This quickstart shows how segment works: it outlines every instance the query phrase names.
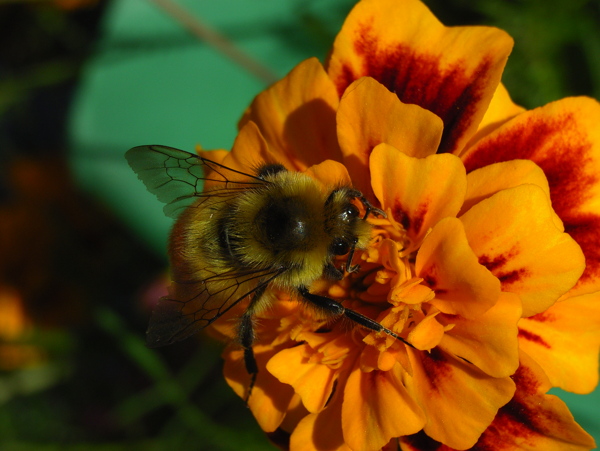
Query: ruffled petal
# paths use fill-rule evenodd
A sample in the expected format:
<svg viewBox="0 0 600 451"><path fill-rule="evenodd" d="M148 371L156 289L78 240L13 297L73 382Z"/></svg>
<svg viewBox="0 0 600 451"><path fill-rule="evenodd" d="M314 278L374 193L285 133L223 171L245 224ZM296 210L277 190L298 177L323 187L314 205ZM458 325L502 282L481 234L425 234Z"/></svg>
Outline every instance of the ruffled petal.
<svg viewBox="0 0 600 451"><path fill-rule="evenodd" d="M462 317L443 314L438 315L437 320L445 326L454 326L446 331L439 347L450 354L470 362L490 376L497 377L504 377L512 375L518 367L519 363L518 342L517 335L518 331L517 324L521 316L521 302L517 295L510 293L501 293L498 302L489 310L475 320L466 320Z"/></svg>
<svg viewBox="0 0 600 451"><path fill-rule="evenodd" d="M301 398L304 405L309 412L318 412L323 409L332 392L333 386L337 378L337 372L318 361L311 361L310 356L314 352L307 344L302 345L282 350L269 360L266 369L281 382L292 386L294 390Z"/></svg>
<svg viewBox="0 0 600 451"><path fill-rule="evenodd" d="M557 303L544 312L531 317L522 319L519 325L519 340L521 348L531 356L541 367L548 376L553 386L558 386L568 391L582 394L591 392L598 384L598 353L600 349L600 292L573 297Z"/></svg>
<svg viewBox="0 0 600 451"><path fill-rule="evenodd" d="M281 383L270 373L264 370L268 362L277 351L272 346L256 345L253 348L258 368L264 369L257 373L256 381L248 401L248 405L260 426L266 432L273 432L279 427L294 395L292 387ZM250 384L250 375L246 372L243 361L243 350L229 346L224 353L224 374L226 381L236 394L242 398L246 397L246 392Z"/></svg>
<svg viewBox="0 0 600 451"><path fill-rule="evenodd" d="M335 112L338 108L339 100L335 87L316 58L311 58L299 64L285 77L257 96L248 109L238 125L242 128L248 121L254 121L273 150L281 154L294 165L294 169L301 170L327 159L341 161L341 155L337 141L335 119Z"/></svg>
<svg viewBox="0 0 600 451"><path fill-rule="evenodd" d="M397 365L391 371L380 371L362 372L358 363L349 376L344 392L344 400L342 410L342 424L345 441L353 451L369 451L379 449L389 442L391 438L416 433L425 425L425 415L414 399L410 396L400 380L401 367Z"/></svg>
<svg viewBox="0 0 600 451"><path fill-rule="evenodd" d="M470 245L479 259L480 263L487 267L502 283L502 290L518 294L523 302L523 316L530 316L545 310L571 288L575 285L585 266L584 256L576 242L568 235L557 228L553 221L553 213L546 195L541 188L534 185L522 185L517 187L501 191L475 205L461 217Z"/></svg>
<svg viewBox="0 0 600 451"><path fill-rule="evenodd" d="M419 0L363 0L356 5L347 18L341 31L335 40L333 50L327 65L327 70L341 95L352 82L366 75L376 79L399 97L402 102L421 106L439 116L444 121L444 133L439 152L451 152L461 149L477 128L497 87L513 43L509 35L498 29L486 27L444 27Z"/></svg>
<svg viewBox="0 0 600 451"><path fill-rule="evenodd" d="M470 172L467 176L467 190L464 203L459 214L462 214L474 205L500 191L503 190L526 184L531 184L540 187L550 200L550 193L547 179L542 169L530 160L512 160L505 162L497 163L488 165ZM557 223L562 228L562 223L559 218Z"/></svg>
<svg viewBox="0 0 600 451"><path fill-rule="evenodd" d="M393 220L402 225L415 248L419 245L428 231L443 218L456 216L464 200L467 185L464 167L458 158L452 155L432 155L426 158L414 158L406 155L388 144L381 144L372 151L370 163L373 190L383 209L391 214Z"/></svg>
<svg viewBox="0 0 600 451"><path fill-rule="evenodd" d="M498 414L491 425L484 433L473 450L480 450L494 449L500 451L518 450L579 451L589 450L595 448L594 440L575 422L567 406L556 396L544 394L551 387L543 371L528 355L522 352L520 368L513 377L517 386L517 390L513 399L499 410Z"/></svg>
<svg viewBox="0 0 600 451"><path fill-rule="evenodd" d="M493 420L499 408L508 402L514 394L515 386L511 378L491 378L464 361L452 358L436 348L430 353L410 351L411 359L414 370L413 377L405 377L404 383L411 395L423 409L427 417L427 422L423 430L430 437L452 448L465 449L473 445Z"/></svg>
<svg viewBox="0 0 600 451"><path fill-rule="evenodd" d="M346 91L342 99L336 116L338 139L344 158L344 162L352 176L355 186L365 193L370 192L369 156L375 146L381 143L387 143L409 156L422 157L434 154L439 145L443 129L442 121L432 113L418 106L405 104L374 79L365 77L354 82Z"/></svg>
<svg viewBox="0 0 600 451"><path fill-rule="evenodd" d="M497 278L493 276L491 272L478 262L477 257L470 247L461 222L455 218L446 218L438 223L424 241L416 256L415 269L417 277L423 278L425 284L435 291L435 298L430 303L441 311L448 314L459 315L465 318L476 318L494 306L499 299L500 291L500 284Z"/></svg>
<svg viewBox="0 0 600 451"><path fill-rule="evenodd" d="M517 159L531 159L543 169L549 181L553 208L563 221L565 229L580 245L586 257L586 270L571 295L590 293L600 290L600 240L600 126L600 103L590 98L567 98L519 115L476 143L463 157L468 172L493 163Z"/></svg>

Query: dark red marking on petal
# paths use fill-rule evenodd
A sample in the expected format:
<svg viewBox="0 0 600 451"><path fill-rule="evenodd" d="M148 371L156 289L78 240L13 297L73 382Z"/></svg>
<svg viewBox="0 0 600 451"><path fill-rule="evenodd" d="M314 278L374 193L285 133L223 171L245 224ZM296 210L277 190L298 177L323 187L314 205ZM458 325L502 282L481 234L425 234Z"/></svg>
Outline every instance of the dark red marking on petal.
<svg viewBox="0 0 600 451"><path fill-rule="evenodd" d="M440 67L439 55L418 53L410 46L399 42L382 48L371 23L364 23L357 30L354 46L356 52L363 60L363 67L356 73L343 63L341 74L335 81L340 97L351 82L362 76L369 76L377 80L398 96L403 103L416 104L436 114L443 120L444 130L438 153L452 151L456 141L470 124L484 94L484 87L488 85L488 80L492 66L492 60L488 58L482 60L471 76L466 74L464 66L460 60L448 67Z"/></svg>
<svg viewBox="0 0 600 451"><path fill-rule="evenodd" d="M409 446L410 446L416 451L441 451L446 449L444 445L436 441L428 436L422 431L412 435L403 437L403 442Z"/></svg>
<svg viewBox="0 0 600 451"><path fill-rule="evenodd" d="M436 295L445 294L448 290L437 287L438 282L434 274L436 273L436 266L431 266L425 271L428 271L419 276L423 278L423 282L430 288L434 291Z"/></svg>
<svg viewBox="0 0 600 451"><path fill-rule="evenodd" d="M524 268L520 268L520 269L498 274L495 276L499 279L503 286L511 284L525 278L530 272Z"/></svg>
<svg viewBox="0 0 600 451"><path fill-rule="evenodd" d="M423 274L422 277L424 282L429 288L434 289L437 284L437 281L432 275L428 274Z"/></svg>
<svg viewBox="0 0 600 451"><path fill-rule="evenodd" d="M529 317L526 319L531 320L538 322L555 322L557 318L554 314L545 311Z"/></svg>
<svg viewBox="0 0 600 451"><path fill-rule="evenodd" d="M406 211L399 202L396 202L391 210L393 218L397 223L401 224L404 229L408 230L411 224L410 217Z"/></svg>
<svg viewBox="0 0 600 451"><path fill-rule="evenodd" d="M581 247L586 258L586 268L579 283L600 277L600 236L600 216L581 212L582 205L590 199L592 188L600 182L600 175L585 170L590 166L592 145L583 133L577 135L577 119L573 113L565 113L552 118L538 119L532 117L522 124L508 128L502 133L478 146L477 150L466 157L464 161L467 172L495 163L517 159L530 159L540 166L548 178L553 208L564 223L565 231L571 235ZM543 150L544 145L549 150Z"/></svg>
<svg viewBox="0 0 600 451"><path fill-rule="evenodd" d="M452 367L447 361L442 352L435 347L430 353L421 353L423 366L425 373L429 380L432 388L437 391L439 383L452 372Z"/></svg>
<svg viewBox="0 0 600 451"><path fill-rule="evenodd" d="M419 234L423 225L425 217L428 211L428 203L424 203L419 205L419 206L416 210L413 215L413 230L415 234Z"/></svg>
<svg viewBox="0 0 600 451"><path fill-rule="evenodd" d="M482 435L477 444L470 450L475 451L514 450L514 444L519 438L527 440L540 434L545 435L541 430L540 426L543 422L542 418L551 418L551 413L533 410L523 401L524 397L537 395L541 386L541 382L537 378L534 372L529 368L521 365L511 377L518 388L512 400L500 409L493 422ZM530 446L535 446L535 442L531 442ZM505 442L501 439L508 438Z"/></svg>
<svg viewBox="0 0 600 451"><path fill-rule="evenodd" d="M478 259L479 263L487 268L491 272L505 265L507 261L507 257L501 254L496 256L492 257L485 255L481 255Z"/></svg>
<svg viewBox="0 0 600 451"><path fill-rule="evenodd" d="M580 246L585 256L586 262L586 267L584 272L579 281L584 282L600 277L600 246L597 244L600 243L600 216L592 214L567 214L561 214L557 211L564 223L565 230Z"/></svg>
<svg viewBox="0 0 600 451"><path fill-rule="evenodd" d="M540 391L541 383L539 379L536 377L536 373L526 366L520 365L517 370L511 377L517 386L520 394L527 394L531 395L536 394Z"/></svg>
<svg viewBox="0 0 600 451"><path fill-rule="evenodd" d="M551 346L540 336L529 331L519 328L518 335L518 336L531 342L539 345L551 350Z"/></svg>
<svg viewBox="0 0 600 451"><path fill-rule="evenodd" d="M512 251L507 254L502 254L492 257L485 255L480 256L478 259L479 263L484 266L498 278L503 285L508 285L516 282L526 277L529 273L528 269L520 268L515 270L503 272L499 270L517 253Z"/></svg>

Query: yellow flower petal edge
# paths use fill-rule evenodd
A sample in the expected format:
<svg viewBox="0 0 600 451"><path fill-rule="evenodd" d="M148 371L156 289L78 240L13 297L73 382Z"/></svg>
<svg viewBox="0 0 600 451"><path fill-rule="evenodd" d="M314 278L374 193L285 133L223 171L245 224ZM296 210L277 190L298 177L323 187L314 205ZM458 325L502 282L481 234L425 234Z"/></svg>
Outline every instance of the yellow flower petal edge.
<svg viewBox="0 0 600 451"><path fill-rule="evenodd" d="M488 268L502 283L502 289L519 295L523 303L523 316L531 316L545 310L576 284L585 267L585 260L580 248L570 236L557 228L553 220L553 213L546 195L537 185L522 185L501 191L475 205L460 218L464 225L469 243L482 264Z"/></svg>
<svg viewBox="0 0 600 451"><path fill-rule="evenodd" d="M421 106L439 116L444 121L444 134L439 152L459 152L475 132L494 94L513 44L512 39L503 31L487 27L444 27L422 2L415 0L361 0L350 13L334 43L333 50L327 63L327 70L341 95L352 82L366 75L377 80L398 96L402 102Z"/></svg>

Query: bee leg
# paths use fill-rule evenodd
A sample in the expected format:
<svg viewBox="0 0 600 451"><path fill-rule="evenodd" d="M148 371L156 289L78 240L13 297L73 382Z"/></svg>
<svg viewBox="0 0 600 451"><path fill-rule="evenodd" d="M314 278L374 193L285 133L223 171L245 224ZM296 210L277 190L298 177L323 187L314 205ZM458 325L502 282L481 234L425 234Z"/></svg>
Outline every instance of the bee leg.
<svg viewBox="0 0 600 451"><path fill-rule="evenodd" d="M373 206L364 196L360 196L359 199L365 208L365 214L363 218L362 217L363 220L367 218L370 213L380 216L384 218L388 218L387 217L386 213L382 210Z"/></svg>
<svg viewBox="0 0 600 451"><path fill-rule="evenodd" d="M238 328L238 336L244 352L244 362L246 370L251 377L247 392L245 399L245 403L247 404L255 382L258 371L258 368L252 347L255 337L251 310L247 310L242 316Z"/></svg>
<svg viewBox="0 0 600 451"><path fill-rule="evenodd" d="M247 392L245 399L245 403L247 404L256 381L258 371L258 367L253 350L253 345L255 338L253 319L254 307L266 290L268 283L261 281L254 292L251 302L243 315L241 316L237 331L239 341L244 351L244 362L246 370L251 377Z"/></svg>
<svg viewBox="0 0 600 451"><path fill-rule="evenodd" d="M355 252L357 241L358 243L358 238L354 238L354 241L350 249L346 263L345 269L347 273L352 273L356 272L360 269L360 265L352 265L352 260Z"/></svg>
<svg viewBox="0 0 600 451"><path fill-rule="evenodd" d="M375 321L359 313L344 307L339 303L327 297L310 293L306 287L303 286L298 288L299 294L308 302L320 310L333 316L344 316L359 325L370 330L377 332L383 332L399 340L414 349L414 346L398 335Z"/></svg>

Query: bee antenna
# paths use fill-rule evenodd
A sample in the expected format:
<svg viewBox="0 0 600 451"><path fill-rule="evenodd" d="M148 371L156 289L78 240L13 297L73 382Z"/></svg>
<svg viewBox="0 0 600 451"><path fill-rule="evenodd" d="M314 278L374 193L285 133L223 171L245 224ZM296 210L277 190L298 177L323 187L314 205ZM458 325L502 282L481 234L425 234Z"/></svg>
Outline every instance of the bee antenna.
<svg viewBox="0 0 600 451"><path fill-rule="evenodd" d="M380 216L384 218L388 218L387 217L386 213L382 210L378 208L373 206L364 196L360 196L359 199L365 208L365 214L363 218L361 219L365 220L371 212L372 213L379 216Z"/></svg>

